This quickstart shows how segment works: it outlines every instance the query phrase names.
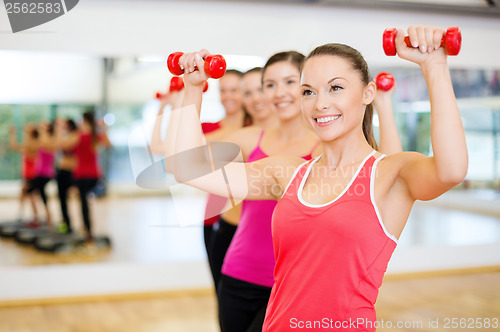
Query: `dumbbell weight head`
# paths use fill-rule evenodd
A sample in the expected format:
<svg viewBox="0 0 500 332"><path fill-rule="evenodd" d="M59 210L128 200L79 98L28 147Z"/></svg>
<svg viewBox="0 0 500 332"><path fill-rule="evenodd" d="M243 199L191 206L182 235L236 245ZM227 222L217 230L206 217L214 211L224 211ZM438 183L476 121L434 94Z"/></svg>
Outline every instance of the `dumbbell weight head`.
<svg viewBox="0 0 500 332"><path fill-rule="evenodd" d="M206 92L207 91L209 86L207 81L204 82L203 92Z"/></svg>
<svg viewBox="0 0 500 332"><path fill-rule="evenodd" d="M223 56L221 55L210 55L206 57L204 64L204 68L206 73L208 77L212 78L217 79L221 77L225 74L226 68L226 62Z"/></svg>
<svg viewBox="0 0 500 332"><path fill-rule="evenodd" d="M164 95L159 92L157 92L156 95L156 99L161 99L163 96Z"/></svg>
<svg viewBox="0 0 500 332"><path fill-rule="evenodd" d="M167 66L169 70L173 75L177 75L178 76L183 74L184 72L182 68L181 70L179 63L179 59L183 54L183 52L174 52L169 55L167 59Z"/></svg>
<svg viewBox="0 0 500 332"><path fill-rule="evenodd" d="M184 87L184 83L182 78L177 76L175 76L171 78L169 90L170 92L177 91L181 91Z"/></svg>
<svg viewBox="0 0 500 332"><path fill-rule="evenodd" d="M441 46L444 46L448 55L455 56L459 54L461 48L462 38L460 30L458 27L451 27L449 28L448 28L446 33L443 39Z"/></svg>
<svg viewBox="0 0 500 332"><path fill-rule="evenodd" d="M389 73L385 72L381 72L376 76L375 81L378 89L385 91L387 91L391 89L394 85L395 81L393 76Z"/></svg>
<svg viewBox="0 0 500 332"><path fill-rule="evenodd" d="M397 29L395 28L388 28L384 31L383 36L383 45L384 53L388 56L395 56L396 54L395 37L396 39Z"/></svg>

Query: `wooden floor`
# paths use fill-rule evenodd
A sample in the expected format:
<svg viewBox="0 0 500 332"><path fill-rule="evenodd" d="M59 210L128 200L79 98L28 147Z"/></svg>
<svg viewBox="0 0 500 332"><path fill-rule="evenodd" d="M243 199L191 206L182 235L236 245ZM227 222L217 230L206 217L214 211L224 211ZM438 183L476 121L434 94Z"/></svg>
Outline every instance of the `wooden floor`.
<svg viewBox="0 0 500 332"><path fill-rule="evenodd" d="M462 328L451 329L446 327L447 320L454 318L462 319L469 323L471 319L483 319L487 318L500 320L500 272L476 274L467 274L426 278L395 280L386 280L381 287L376 307L378 321L390 321L395 326L398 321L415 326L400 330L409 331L460 331L467 330ZM498 329L474 329L478 331L500 331L500 321ZM394 328L379 328L377 331L394 331ZM429 321L434 322L430 327Z"/></svg>
<svg viewBox="0 0 500 332"><path fill-rule="evenodd" d="M113 241L113 249L89 253L84 251L65 252L58 254L40 253L30 247L18 245L13 239L0 239L0 273L5 275L18 267L71 266L83 263L95 264L108 263L165 264L173 262L205 262L201 227L183 227L178 220L179 212L193 220L201 220L204 199L176 200L148 197L99 200L92 202L97 232L110 235ZM0 307L0 332L94 332L107 331L127 332L186 331L207 332L218 331L216 304L212 291L197 294L188 293L150 298L130 298L118 301L105 301L81 303ZM376 331L434 331L465 330L446 328L446 319L456 318L461 319L500 319L500 269L481 272L441 276L396 279L388 275L381 289L377 305L378 321L393 324L393 328L380 328ZM418 207L413 210L408 226L399 242L399 247L426 246L470 247L500 243L500 217L482 215L430 207ZM5 221L12 220L17 215L16 202L12 200L0 200L0 210ZM79 205L74 201L70 201L70 209L77 217ZM399 321L414 326L400 329L394 327ZM500 328L476 329L476 331L500 331ZM81 221L77 219L75 225L81 229ZM15 287L27 287L18 282ZM489 251L490 256L499 254Z"/></svg>
<svg viewBox="0 0 500 332"><path fill-rule="evenodd" d="M0 332L115 332L207 332L218 331L216 316L216 303L213 295L180 295L173 297L120 301L21 307L0 309ZM376 331L405 331L434 332L455 330L459 331L466 330L445 328L446 318L472 319L500 318L500 271L485 273L397 280L386 280L382 286L377 305L377 316L380 323L395 325L399 322L415 326L401 329L389 328L380 328ZM475 331L498 331L500 328L482 328Z"/></svg>

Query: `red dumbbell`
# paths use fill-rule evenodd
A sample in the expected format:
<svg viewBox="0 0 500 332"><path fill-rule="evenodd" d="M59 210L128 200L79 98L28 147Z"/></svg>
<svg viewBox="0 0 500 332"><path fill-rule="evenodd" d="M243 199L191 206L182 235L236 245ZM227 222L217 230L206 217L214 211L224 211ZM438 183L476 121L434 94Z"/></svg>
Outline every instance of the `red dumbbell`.
<svg viewBox="0 0 500 332"><path fill-rule="evenodd" d="M378 89L385 91L387 91L391 89L394 85L395 81L393 75L389 73L385 72L380 72L375 78L376 85Z"/></svg>
<svg viewBox="0 0 500 332"><path fill-rule="evenodd" d="M177 91L181 91L184 87L183 79L180 77L172 77L170 82L169 91L170 92ZM166 94L163 94L159 92L157 92L156 95L156 99L160 99L166 96Z"/></svg>
<svg viewBox="0 0 500 332"><path fill-rule="evenodd" d="M184 88L184 84L182 78L178 77L172 77L169 89L170 92L176 91L180 91ZM160 99L165 97L166 95L159 92L157 92L156 95L156 99ZM204 84L203 92L207 91L209 86L207 81L205 81Z"/></svg>
<svg viewBox="0 0 500 332"><path fill-rule="evenodd" d="M177 91L181 91L184 87L184 83L182 78L177 76L175 76L171 78L169 90L170 92Z"/></svg>
<svg viewBox="0 0 500 332"><path fill-rule="evenodd" d="M454 56L459 54L462 40L461 33L458 27L449 27L446 32L442 39L440 47L444 47L448 55ZM396 56L396 51L395 40L397 32L397 28L389 28L384 31L383 36L383 48L386 55L391 56ZM407 35L404 40L408 47L412 47L411 43Z"/></svg>
<svg viewBox="0 0 500 332"><path fill-rule="evenodd" d="M204 69L208 77L211 78L217 79L221 77L225 74L226 68L226 61L222 55L210 55L205 58ZM179 59L183 54L182 52L174 52L168 56L167 61L167 66L170 72L175 75L182 75L184 72L184 70L180 68Z"/></svg>

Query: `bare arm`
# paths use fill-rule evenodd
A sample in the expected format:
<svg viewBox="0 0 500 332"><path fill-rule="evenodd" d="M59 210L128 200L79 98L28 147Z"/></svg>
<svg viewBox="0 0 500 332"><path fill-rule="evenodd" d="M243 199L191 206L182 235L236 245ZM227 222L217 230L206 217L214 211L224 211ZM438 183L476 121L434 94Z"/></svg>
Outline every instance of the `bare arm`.
<svg viewBox="0 0 500 332"><path fill-rule="evenodd" d="M68 135L64 134L64 119L57 119L55 123L54 135L55 139L55 144L57 149L70 150L74 148L78 144L79 140L79 136L77 131L74 132Z"/></svg>
<svg viewBox="0 0 500 332"><path fill-rule="evenodd" d="M402 151L401 141L397 129L394 117L391 97L395 90L396 84L390 90L386 91L377 88L377 90L375 98L373 102L379 118L380 130L379 148L380 152L388 155Z"/></svg>
<svg viewBox="0 0 500 332"><path fill-rule="evenodd" d="M17 142L16 133L16 129L13 125L9 130L9 145L11 149L15 151L20 152L23 150L23 145Z"/></svg>
<svg viewBox="0 0 500 332"><path fill-rule="evenodd" d="M112 145L111 141L110 141L106 131L102 131L100 135L100 142L105 148L109 148L113 146Z"/></svg>
<svg viewBox="0 0 500 332"><path fill-rule="evenodd" d="M40 145L43 149L51 151L53 151L57 149L57 141L55 137L55 135L51 135L49 132L49 124L47 123L43 123L39 131L39 137ZM54 127L54 131L55 133L55 129Z"/></svg>
<svg viewBox="0 0 500 332"><path fill-rule="evenodd" d="M447 57L443 48L435 49L440 44L444 30L428 27L410 27L408 31L411 41L416 45L420 45L421 49L408 48L403 40L404 36L403 30L399 30L396 40L397 51L400 57L419 64L428 87L431 109L431 138L434 157L426 157L419 155L415 155L409 158L400 169L400 178L406 182L410 194L414 199L427 200L436 198L462 181L467 173L468 163L468 157L463 126L453 89L447 63Z"/></svg>
<svg viewBox="0 0 500 332"><path fill-rule="evenodd" d="M182 108L174 110L172 116L178 120L177 127L177 133L174 146L175 156L175 176L178 181L217 195L239 199L250 199L257 200L277 198L275 186L282 187L283 178L276 178L277 170L290 162L304 162L299 158L289 161L282 157L267 158L251 163L243 163L241 154L238 147L231 143L213 143L209 149L202 134L199 113L201 107L203 84L207 77L203 69L203 61L201 57L208 56L208 52L203 50L199 53L186 54L179 60L185 71L184 79L185 85L185 93ZM225 144L219 149L218 144Z"/></svg>
<svg viewBox="0 0 500 332"><path fill-rule="evenodd" d="M152 136L150 144L151 152L157 154L161 154L165 153L166 149L166 141L163 141L161 137L161 129L163 118L163 113L165 105L162 104L159 109L156 117L152 134Z"/></svg>
<svg viewBox="0 0 500 332"><path fill-rule="evenodd" d="M112 144L108 137L107 132L108 127L104 121L104 119L100 119L97 123L98 135L100 145L106 147L104 148L109 148L113 145Z"/></svg>
<svg viewBox="0 0 500 332"><path fill-rule="evenodd" d="M150 146L152 153L159 154L166 154L171 155L173 150L171 142L173 139L169 140L169 139L162 140L162 125L164 117L164 110L167 105L171 105L172 109L179 108L182 104L182 99L183 91L172 91L174 92L169 92L160 99L160 107L156 117L151 139ZM172 137L175 137L176 131L176 127L172 125L172 120L175 124L175 119L172 119L171 115L168 132L173 133ZM167 153L167 148L171 152Z"/></svg>

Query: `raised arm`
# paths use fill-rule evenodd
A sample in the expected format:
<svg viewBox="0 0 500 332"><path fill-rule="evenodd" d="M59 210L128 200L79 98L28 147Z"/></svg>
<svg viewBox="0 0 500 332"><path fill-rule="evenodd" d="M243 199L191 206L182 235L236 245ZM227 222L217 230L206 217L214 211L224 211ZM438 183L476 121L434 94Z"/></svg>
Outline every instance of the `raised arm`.
<svg viewBox="0 0 500 332"><path fill-rule="evenodd" d="M416 63L420 66L428 88L431 108L431 138L434 157L427 157L413 153L408 155L400 171L400 176L406 183L411 196L415 199L424 200L434 199L461 182L466 175L468 166L468 157L463 126L452 85L445 52L443 48L439 48L444 30L431 27L410 27L408 31L411 43L415 48L407 47L404 41L404 32L400 29L397 34L396 41L397 51L400 57Z"/></svg>
<svg viewBox="0 0 500 332"><path fill-rule="evenodd" d="M109 141L109 136L107 135L107 131L108 127L104 121L104 119L99 119L97 122L99 142L103 147L107 148L111 148L112 144L110 140Z"/></svg>
<svg viewBox="0 0 500 332"><path fill-rule="evenodd" d="M152 153L159 154L166 154L169 147L169 140L167 139L163 140L162 137L162 130L161 130L165 112L164 111L167 105L171 105L172 109L180 107L182 102L182 92L176 91L171 91L173 92L168 92L159 99L160 105L155 121L150 144L150 148ZM170 129L175 134L176 128L169 125ZM169 120L172 121L172 118ZM172 154L170 151L170 155Z"/></svg>
<svg viewBox="0 0 500 332"><path fill-rule="evenodd" d="M284 182L282 177L278 178L274 176L278 168L286 166L287 160L277 157L264 159L251 163L242 163L242 157L238 146L232 143L224 142L214 142L208 147L202 133L199 113L202 101L203 82L208 78L203 69L203 58L210 54L205 49L197 53L184 54L180 59L180 63L184 69L185 92L182 107L173 111L172 116L176 123L177 133L175 139L173 161L175 165L174 173L178 181L217 195L238 199L277 199ZM170 132L168 138L172 138Z"/></svg>
<svg viewBox="0 0 500 332"><path fill-rule="evenodd" d="M166 149L166 140L164 141L162 140L161 135L161 129L164 111L164 107L167 105L162 103L158 111L155 121L151 138L150 145L151 152L155 154L161 154L165 153Z"/></svg>
<svg viewBox="0 0 500 332"><path fill-rule="evenodd" d="M375 98L373 102L379 118L380 131L379 146L380 153L381 152L388 155L402 151L401 141L397 129L394 117L392 103L392 96L396 88L396 84L389 90L385 91L381 89L377 89Z"/></svg>
<svg viewBox="0 0 500 332"><path fill-rule="evenodd" d="M79 140L79 136L77 131L67 136L65 133L66 120L61 118L57 118L55 122L54 134L55 138L55 144L57 149L70 150L78 144Z"/></svg>
<svg viewBox="0 0 500 332"><path fill-rule="evenodd" d="M51 151L57 150L58 147L57 140L55 137L55 127L51 128L52 124L51 124L47 122L43 122L40 126L39 133L39 137L40 145L43 149Z"/></svg>
<svg viewBox="0 0 500 332"><path fill-rule="evenodd" d="M23 145L18 142L16 136L17 132L15 126L11 126L9 129L9 145L11 149L15 151L20 152L23 150Z"/></svg>

